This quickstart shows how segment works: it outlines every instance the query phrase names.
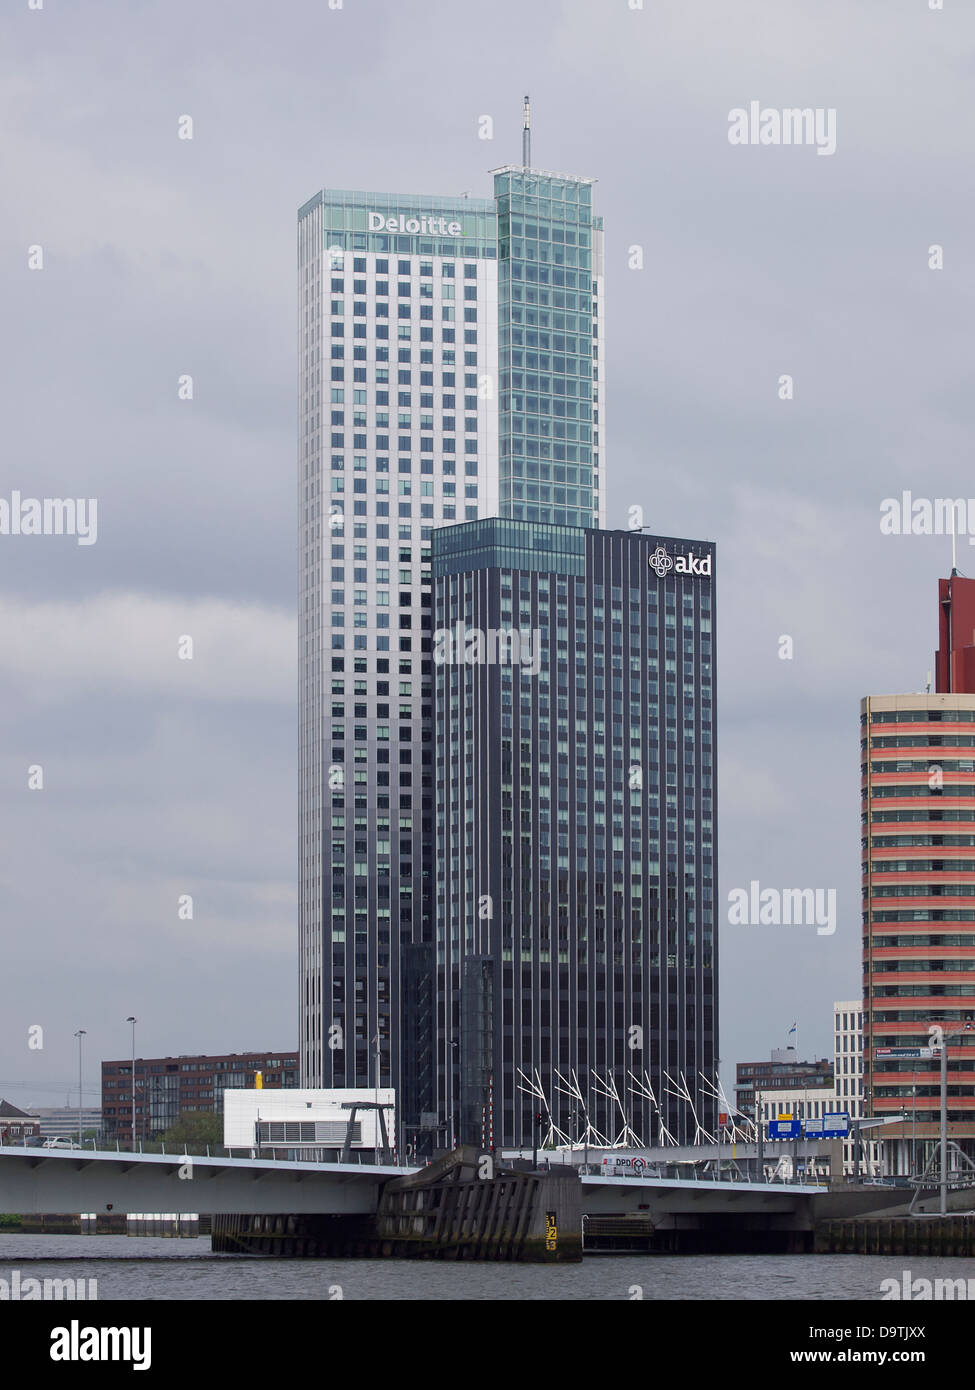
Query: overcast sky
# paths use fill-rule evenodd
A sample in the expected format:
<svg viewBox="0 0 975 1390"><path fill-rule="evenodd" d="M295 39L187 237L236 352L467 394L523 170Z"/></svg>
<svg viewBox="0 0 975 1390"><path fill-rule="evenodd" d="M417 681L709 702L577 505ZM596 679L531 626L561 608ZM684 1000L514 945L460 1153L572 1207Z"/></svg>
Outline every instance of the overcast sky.
<svg viewBox="0 0 975 1390"><path fill-rule="evenodd" d="M278 0L45 0L9 1L0 20L0 367L4 388L0 495L98 498L98 543L80 547L72 537L0 536L0 909L3 923L0 1094L19 1104L76 1102L76 1029L86 1028L86 1100L96 1100L99 1059L127 1055L134 1012L140 1056L296 1046L296 208L323 186L490 197L489 168L520 160L521 96L531 93L535 166L596 177L595 204L606 226L609 525L624 526L635 503L657 532L717 541L722 1071L785 1045L797 1019L801 1053L831 1051L831 1001L859 995L859 709L862 695L923 689L937 636L936 579L950 568L950 542L940 537L880 535L880 501L892 495L975 496L972 455L974 7L957 0L745 0L492 0ZM750 884L837 890L838 929L727 926L727 893ZM835 107L836 150L728 143L730 110ZM177 659L180 635L194 637L194 660ZM943 245L944 270L929 270L929 246ZM176 397L183 373L194 377L194 400ZM193 895L193 920L178 917L179 895ZM28 768L41 765L44 789L28 789ZM43 1027L43 1050L27 1048L31 1025ZM783 374L794 378L794 400L778 398ZM183 115L193 117L193 140L177 139ZM782 635L793 638L794 659L779 659Z"/></svg>

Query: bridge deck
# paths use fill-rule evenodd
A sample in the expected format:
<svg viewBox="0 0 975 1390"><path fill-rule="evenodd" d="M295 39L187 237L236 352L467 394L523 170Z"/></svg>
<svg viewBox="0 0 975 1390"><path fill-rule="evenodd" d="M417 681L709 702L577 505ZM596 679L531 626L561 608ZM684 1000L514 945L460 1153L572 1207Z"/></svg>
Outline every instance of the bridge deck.
<svg viewBox="0 0 975 1390"><path fill-rule="evenodd" d="M365 1214L375 1212L381 1189L386 1180L419 1171L410 1167L74 1150L51 1150L0 1146L0 1211L25 1214L68 1212L248 1213L255 1214ZM651 1208L660 1211L796 1212L825 1189L807 1185L599 1175L582 1176L583 1209L594 1214Z"/></svg>

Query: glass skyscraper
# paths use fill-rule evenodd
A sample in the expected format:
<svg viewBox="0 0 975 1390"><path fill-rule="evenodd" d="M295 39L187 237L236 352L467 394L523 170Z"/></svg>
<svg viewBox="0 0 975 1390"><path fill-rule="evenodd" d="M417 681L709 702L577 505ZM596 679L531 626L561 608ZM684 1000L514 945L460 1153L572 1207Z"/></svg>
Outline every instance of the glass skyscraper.
<svg viewBox="0 0 975 1390"><path fill-rule="evenodd" d="M605 472L600 466L600 423L604 424L603 383L600 375L602 322L598 312L602 287L602 220L592 216L592 181L509 167L495 172L499 249L499 357L500 361L499 462L501 515L571 526L597 526L605 516Z"/></svg>
<svg viewBox="0 0 975 1390"><path fill-rule="evenodd" d="M710 1125L712 1102L702 1097L701 1074L713 1081L717 1043L714 595L714 546L705 542L494 518L438 530L433 535L436 861L435 918L438 924L438 1105L462 1142L530 1146L540 1107L563 1140L614 1141L628 1124L643 1143L696 1138L690 1107L673 1093L685 1086L703 1123Z"/></svg>
<svg viewBox="0 0 975 1390"><path fill-rule="evenodd" d="M430 544L434 527L499 515L579 527L599 525L605 514L605 472L601 448L602 230L591 209L591 181L513 167L496 172L494 199L322 190L298 213L300 878L299 906L301 1082L305 1086L394 1086L400 1101L400 1138L436 1108L433 983L435 970L434 823Z"/></svg>

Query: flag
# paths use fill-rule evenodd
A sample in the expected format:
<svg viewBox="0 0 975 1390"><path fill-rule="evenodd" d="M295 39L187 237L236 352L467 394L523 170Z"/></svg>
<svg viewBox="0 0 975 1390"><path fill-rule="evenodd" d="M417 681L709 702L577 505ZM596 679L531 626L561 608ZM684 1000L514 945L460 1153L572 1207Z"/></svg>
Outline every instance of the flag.
<svg viewBox="0 0 975 1390"><path fill-rule="evenodd" d="M789 1030L790 1035L797 1032L797 1022L795 1022Z"/></svg>

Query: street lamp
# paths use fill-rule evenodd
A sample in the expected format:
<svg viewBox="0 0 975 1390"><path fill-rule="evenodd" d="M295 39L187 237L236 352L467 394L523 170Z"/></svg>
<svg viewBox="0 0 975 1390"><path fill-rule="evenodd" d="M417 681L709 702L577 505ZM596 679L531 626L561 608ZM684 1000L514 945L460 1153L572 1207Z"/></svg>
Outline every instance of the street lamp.
<svg viewBox="0 0 975 1390"><path fill-rule="evenodd" d="M910 1170L912 1179L916 1171L916 1111L917 1087L916 1080L911 1089L912 1099L912 1128L911 1151L911 1168Z"/></svg>
<svg viewBox="0 0 975 1390"><path fill-rule="evenodd" d="M376 1123L375 1140L375 1152L374 1161L377 1165L391 1158L385 1149L380 1150L380 1098L381 1050L381 1034L377 1022L377 1031L372 1040L375 1044L375 1119ZM396 1117L394 1109L393 1122L394 1144L396 1141Z"/></svg>
<svg viewBox="0 0 975 1390"><path fill-rule="evenodd" d="M458 1140L457 1131L457 1121L455 1111L455 1074L459 1066L460 1043L458 1039L451 1039L449 1045L451 1050L448 1071L449 1101L449 1117L450 1131L448 1135L448 1148L452 1151L456 1148ZM460 1118L463 1119L463 1111Z"/></svg>
<svg viewBox="0 0 975 1390"><path fill-rule="evenodd" d="M135 1087L135 1058L136 1054L135 1043L135 1025L138 1020L133 1016L128 1016L126 1021L132 1025L132 1063L131 1086L131 1119L132 1141L132 1153L136 1152L136 1110Z"/></svg>
<svg viewBox="0 0 975 1390"><path fill-rule="evenodd" d="M720 1059L714 1055L713 1062L714 1067L715 1113L716 1167L717 1171L717 1178L720 1182L722 1169L721 1158L721 1103L719 1098L720 1094Z"/></svg>
<svg viewBox="0 0 975 1390"><path fill-rule="evenodd" d="M947 1086L948 1076L948 1052L947 1037L975 1030L975 1022L969 1017L961 1027L944 1028L939 1024L932 1024L931 1028L937 1028L940 1035L940 1136L939 1140L940 1156L940 1191L939 1214L943 1216L947 1214L948 1158Z"/></svg>
<svg viewBox="0 0 975 1390"><path fill-rule="evenodd" d="M82 1088L83 1084L82 1077L82 1040L86 1033L85 1029L80 1029L73 1034L78 1040L79 1066L79 1088L78 1111L78 1133L79 1149L82 1145Z"/></svg>

